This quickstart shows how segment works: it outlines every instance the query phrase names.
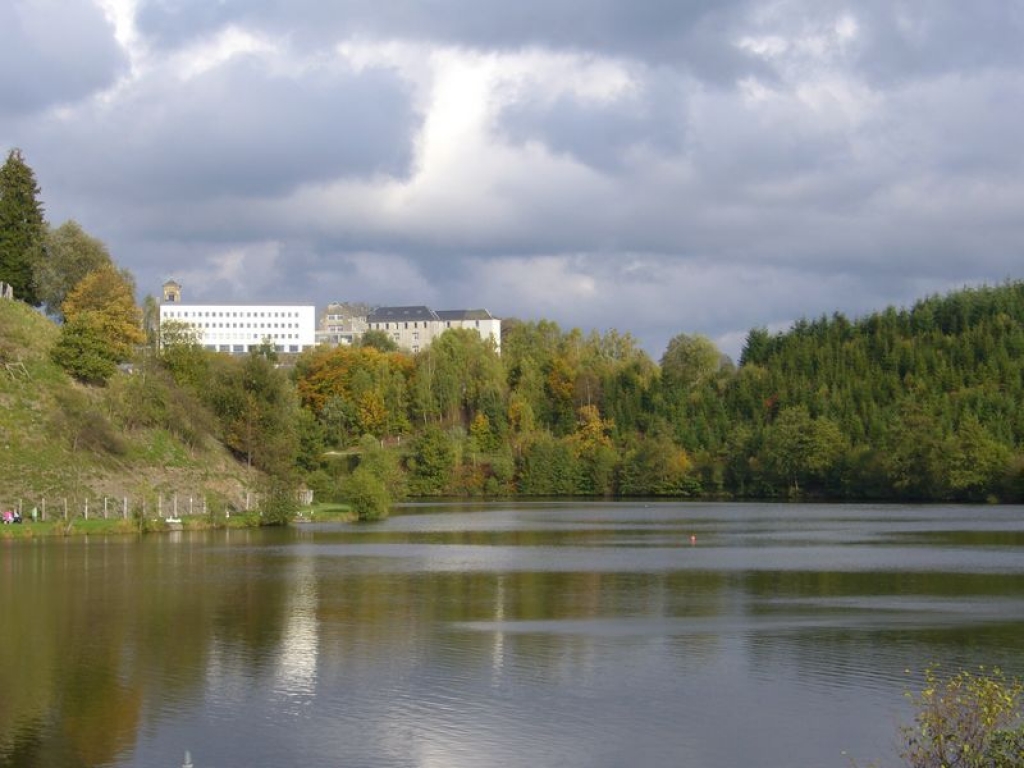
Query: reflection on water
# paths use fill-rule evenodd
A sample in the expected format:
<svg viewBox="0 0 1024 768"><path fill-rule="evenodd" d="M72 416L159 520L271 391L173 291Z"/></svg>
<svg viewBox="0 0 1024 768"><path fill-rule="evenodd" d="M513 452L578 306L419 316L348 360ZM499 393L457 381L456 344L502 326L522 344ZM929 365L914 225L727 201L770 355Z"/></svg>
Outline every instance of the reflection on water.
<svg viewBox="0 0 1024 768"><path fill-rule="evenodd" d="M610 503L416 506L382 523L362 526L322 525L283 531L240 531L117 539L0 542L0 766L178 766L187 748L197 768L240 766L663 766L843 766L891 758L896 724L907 716L901 694L924 665L999 665L1012 674L1024 674L1024 510L1019 507L929 507Z"/></svg>
<svg viewBox="0 0 1024 768"><path fill-rule="evenodd" d="M275 688L275 694L293 700L310 700L315 694L317 659L318 655L317 586L314 558L301 556L294 558L288 576L292 589L287 601L284 635L279 657Z"/></svg>

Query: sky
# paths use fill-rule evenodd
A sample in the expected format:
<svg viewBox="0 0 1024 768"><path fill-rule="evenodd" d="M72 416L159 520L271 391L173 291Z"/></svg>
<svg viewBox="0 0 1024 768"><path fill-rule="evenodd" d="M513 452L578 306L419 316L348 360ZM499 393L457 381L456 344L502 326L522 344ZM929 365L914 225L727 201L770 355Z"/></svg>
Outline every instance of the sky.
<svg viewBox="0 0 1024 768"><path fill-rule="evenodd" d="M486 308L498 317L556 321L565 329L629 332L656 361L675 334L704 334L737 360L749 329L785 330L794 320L841 312L852 318L966 287L1024 278L1024 3L1009 0L518 0L0 0L0 149L20 148L36 175L47 219L54 227L72 218L107 245L116 263L134 273L141 298L173 277L189 303L259 303L427 305L435 309Z"/></svg>

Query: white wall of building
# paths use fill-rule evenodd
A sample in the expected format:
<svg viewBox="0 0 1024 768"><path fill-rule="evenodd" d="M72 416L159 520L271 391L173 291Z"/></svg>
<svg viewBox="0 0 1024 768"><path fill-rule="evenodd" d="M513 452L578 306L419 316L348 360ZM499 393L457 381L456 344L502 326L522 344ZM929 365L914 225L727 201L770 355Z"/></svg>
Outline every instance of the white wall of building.
<svg viewBox="0 0 1024 768"><path fill-rule="evenodd" d="M384 307L376 309L368 318L368 329L382 331L392 338L400 348L418 352L427 347L447 330L461 328L474 330L484 339L491 339L500 355L501 333L501 320L492 316L485 310L467 310L435 311L423 306L406 307Z"/></svg>
<svg viewBox="0 0 1024 768"><path fill-rule="evenodd" d="M465 328L474 330L485 340L489 338L493 341L496 350L499 354L501 350L501 319L491 317L489 318L452 320L448 321L439 321L442 326L438 335L449 328Z"/></svg>
<svg viewBox="0 0 1024 768"><path fill-rule="evenodd" d="M269 340L280 353L300 352L315 345L316 320L315 307L311 305L196 305L176 303L165 303L160 305L160 321L171 320L187 323L197 329L201 335L200 342L205 348L228 353L245 353Z"/></svg>

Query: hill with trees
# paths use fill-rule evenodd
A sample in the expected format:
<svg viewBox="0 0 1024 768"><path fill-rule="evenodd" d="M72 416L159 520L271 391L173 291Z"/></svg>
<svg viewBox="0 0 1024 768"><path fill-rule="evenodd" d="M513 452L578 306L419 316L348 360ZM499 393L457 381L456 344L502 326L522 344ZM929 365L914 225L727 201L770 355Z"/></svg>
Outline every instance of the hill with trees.
<svg viewBox="0 0 1024 768"><path fill-rule="evenodd" d="M21 301L0 300L0 470L0 502L9 504L20 498L35 506L42 500L97 498L152 500L158 493L207 496L211 504L223 506L237 502L241 494L254 483L217 439L204 408L173 382L150 355L140 352L131 366L116 370L102 387L77 381L54 360L62 334L55 323Z"/></svg>
<svg viewBox="0 0 1024 768"><path fill-rule="evenodd" d="M889 308L853 321L839 314L798 322L783 333L752 329L736 365L703 336L678 334L655 362L628 333L564 330L551 321L504 320L500 356L492 343L470 330L451 329L416 355L396 348L389 338L368 333L361 345L319 348L281 360L269 344L243 358L205 351L190 326L169 321L158 327L155 299L136 305L134 280L74 221L52 228L42 219L37 186L20 153L12 150L0 175L0 276L25 302L0 301L0 400L9 416L2 425L6 494L165 483L152 473L180 468L195 483L257 486L271 522L289 518L299 486L312 488L319 500L350 500L364 518L386 513L389 503L405 496L653 496L915 501L1021 501L1024 488L1024 283L1012 282L924 298L908 309Z"/></svg>
<svg viewBox="0 0 1024 768"><path fill-rule="evenodd" d="M419 356L344 348L318 350L301 357L293 373L304 408L313 414L331 448L354 446L361 435L404 436L403 463L411 491L418 494L610 495L860 499L903 501L1013 501L1022 499L1024 412L1024 283L1008 283L925 298L907 310L888 309L853 322L840 315L800 321L783 334L751 330L737 367L723 357L707 338L682 334L674 338L656 365L628 334L564 331L549 321L506 323L500 358L472 333L448 334Z"/></svg>

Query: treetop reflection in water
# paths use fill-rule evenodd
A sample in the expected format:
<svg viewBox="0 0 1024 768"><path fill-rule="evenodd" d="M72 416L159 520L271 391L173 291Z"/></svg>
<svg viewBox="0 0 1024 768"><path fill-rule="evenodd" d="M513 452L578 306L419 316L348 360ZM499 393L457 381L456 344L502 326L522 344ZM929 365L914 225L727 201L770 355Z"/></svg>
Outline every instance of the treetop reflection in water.
<svg viewBox="0 0 1024 768"><path fill-rule="evenodd" d="M1000 665L1010 674L1024 674L1024 511L1019 507L926 507L655 503L545 504L414 506L382 523L100 539L0 541L0 766L180 766L187 748L197 768L241 766L732 766L842 766L894 758L897 723L909 717L901 694L925 665Z"/></svg>

